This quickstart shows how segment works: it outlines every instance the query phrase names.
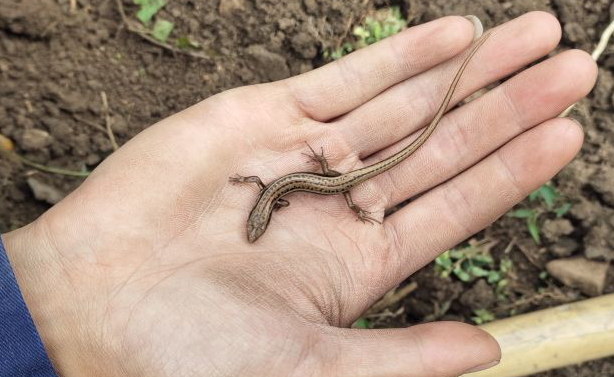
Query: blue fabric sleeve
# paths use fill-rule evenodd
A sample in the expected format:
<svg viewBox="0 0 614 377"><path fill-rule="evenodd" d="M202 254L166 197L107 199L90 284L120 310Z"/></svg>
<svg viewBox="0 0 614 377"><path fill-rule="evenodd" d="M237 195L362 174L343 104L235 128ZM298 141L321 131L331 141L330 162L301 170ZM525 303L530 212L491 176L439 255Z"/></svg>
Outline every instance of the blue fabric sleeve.
<svg viewBox="0 0 614 377"><path fill-rule="evenodd" d="M23 298L10 265L3 245L0 238L0 377L57 377L46 354L45 350Z"/></svg>

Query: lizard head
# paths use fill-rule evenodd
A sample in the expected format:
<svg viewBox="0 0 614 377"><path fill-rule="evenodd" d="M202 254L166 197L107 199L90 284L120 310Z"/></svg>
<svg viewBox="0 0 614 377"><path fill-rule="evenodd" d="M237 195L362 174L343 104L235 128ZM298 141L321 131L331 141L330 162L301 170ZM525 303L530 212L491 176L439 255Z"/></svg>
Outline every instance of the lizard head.
<svg viewBox="0 0 614 377"><path fill-rule="evenodd" d="M264 233L266 229L268 224L268 220L261 214L252 212L249 217L247 224L247 238L249 243L253 243Z"/></svg>

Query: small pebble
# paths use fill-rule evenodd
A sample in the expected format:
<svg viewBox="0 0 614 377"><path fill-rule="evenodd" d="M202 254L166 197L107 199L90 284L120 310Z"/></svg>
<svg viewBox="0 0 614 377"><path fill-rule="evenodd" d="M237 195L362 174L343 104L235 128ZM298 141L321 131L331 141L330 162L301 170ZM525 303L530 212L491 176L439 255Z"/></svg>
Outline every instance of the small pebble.
<svg viewBox="0 0 614 377"><path fill-rule="evenodd" d="M46 147L51 144L52 138L50 134L47 131L35 128L26 129L22 135L20 145L26 150L32 151L41 149Z"/></svg>
<svg viewBox="0 0 614 377"><path fill-rule="evenodd" d="M46 202L49 204L53 205L57 203L65 197L64 193L52 186L42 182L33 177L27 178L27 183L32 191L35 198L42 201Z"/></svg>
<svg viewBox="0 0 614 377"><path fill-rule="evenodd" d="M592 261L582 257L559 259L548 262L546 268L549 274L568 286L578 288L584 293L590 296L597 296L602 294L604 287L609 264L605 262Z"/></svg>

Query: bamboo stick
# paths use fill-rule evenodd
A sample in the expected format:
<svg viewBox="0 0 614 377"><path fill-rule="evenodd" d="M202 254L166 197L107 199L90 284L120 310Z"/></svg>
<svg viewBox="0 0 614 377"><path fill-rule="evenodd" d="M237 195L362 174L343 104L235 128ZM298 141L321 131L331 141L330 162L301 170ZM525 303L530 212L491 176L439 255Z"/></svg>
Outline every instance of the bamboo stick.
<svg viewBox="0 0 614 377"><path fill-rule="evenodd" d="M481 327L497 339L502 349L502 359L500 364L493 368L483 371L464 375L464 377L517 377L604 357L614 355L614 293L599 297L488 323Z"/></svg>

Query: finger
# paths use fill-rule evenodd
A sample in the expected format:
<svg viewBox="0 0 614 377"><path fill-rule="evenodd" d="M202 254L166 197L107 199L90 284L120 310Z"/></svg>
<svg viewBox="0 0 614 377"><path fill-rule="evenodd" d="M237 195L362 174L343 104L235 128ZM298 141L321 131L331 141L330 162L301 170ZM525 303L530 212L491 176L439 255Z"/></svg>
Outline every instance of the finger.
<svg viewBox="0 0 614 377"><path fill-rule="evenodd" d="M394 242L393 248L395 256L399 256L398 264L403 269L400 276L406 276L433 259L438 254L476 233L494 221L531 192L547 181L572 159L579 149L583 138L582 130L577 123L569 119L557 118L546 122L521 134L479 163L458 176L430 191L389 217L385 223L387 230Z"/></svg>
<svg viewBox="0 0 614 377"><path fill-rule="evenodd" d="M394 86L340 119L336 123L343 137L350 145L363 158L382 149L399 140L430 122L439 107L452 79L468 51L464 55ZM536 59L545 55L555 47L560 38L560 25L554 17L544 12L531 12L506 23L494 29L489 39L477 52L469 63L456 89L450 107L475 91L514 72Z"/></svg>
<svg viewBox="0 0 614 377"><path fill-rule="evenodd" d="M386 194L388 208L445 181L471 166L522 132L555 116L587 94L593 86L597 75L596 64L587 53L571 49L526 70L477 99L448 114L431 137L421 148L395 168L373 179L377 187ZM395 153L410 143L411 136L368 158L365 163L369 165Z"/></svg>
<svg viewBox="0 0 614 377"><path fill-rule="evenodd" d="M421 325L405 329L365 330L345 329L334 332L324 344L321 358L324 365L322 376L349 377L389 377L393 376L414 377L433 377L456 376L490 366L494 366L501 358L500 349L496 341L488 334L479 328L465 324L452 322L441 322Z"/></svg>
<svg viewBox="0 0 614 377"><path fill-rule="evenodd" d="M355 108L392 85L432 67L456 55L468 45L473 37L473 24L463 17L451 16L410 28L396 35L353 53L318 69L290 79L283 81L293 95L297 104L307 115L316 120L325 121L343 114Z"/></svg>

